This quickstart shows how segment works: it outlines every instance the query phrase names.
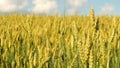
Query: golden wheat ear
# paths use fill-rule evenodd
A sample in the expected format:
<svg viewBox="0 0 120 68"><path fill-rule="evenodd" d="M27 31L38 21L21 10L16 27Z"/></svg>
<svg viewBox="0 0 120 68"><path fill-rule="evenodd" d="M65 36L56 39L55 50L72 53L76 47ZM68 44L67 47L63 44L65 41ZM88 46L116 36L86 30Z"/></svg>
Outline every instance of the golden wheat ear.
<svg viewBox="0 0 120 68"><path fill-rule="evenodd" d="M94 10L92 7L90 10L90 20L91 22L95 22Z"/></svg>

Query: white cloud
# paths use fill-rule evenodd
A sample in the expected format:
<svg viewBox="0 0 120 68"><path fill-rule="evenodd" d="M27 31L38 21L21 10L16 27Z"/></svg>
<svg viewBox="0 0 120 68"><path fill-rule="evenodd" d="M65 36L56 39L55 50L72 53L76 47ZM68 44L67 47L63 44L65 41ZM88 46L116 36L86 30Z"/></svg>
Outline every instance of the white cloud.
<svg viewBox="0 0 120 68"><path fill-rule="evenodd" d="M70 14L75 14L78 10L79 9L84 6L86 5L84 4L88 2L88 0L66 0L66 2L69 6L67 9L67 13Z"/></svg>
<svg viewBox="0 0 120 68"><path fill-rule="evenodd" d="M114 12L114 6L109 4L107 4L102 7L101 8L101 13L103 14L107 14L112 13L113 10Z"/></svg>
<svg viewBox="0 0 120 68"><path fill-rule="evenodd" d="M52 10L56 10L58 6L57 4L57 0L34 0L33 2L34 6L32 10L34 13L48 13Z"/></svg>
<svg viewBox="0 0 120 68"><path fill-rule="evenodd" d="M18 11L22 9L26 6L27 6L28 2L28 0L0 0L0 12L13 12Z"/></svg>
<svg viewBox="0 0 120 68"><path fill-rule="evenodd" d="M77 7L82 7L84 4L85 3L89 0L67 0L67 3L72 6Z"/></svg>
<svg viewBox="0 0 120 68"><path fill-rule="evenodd" d="M78 11L76 10L78 9L74 8L70 7L72 8L67 9L67 13L68 15L72 15L76 13Z"/></svg>

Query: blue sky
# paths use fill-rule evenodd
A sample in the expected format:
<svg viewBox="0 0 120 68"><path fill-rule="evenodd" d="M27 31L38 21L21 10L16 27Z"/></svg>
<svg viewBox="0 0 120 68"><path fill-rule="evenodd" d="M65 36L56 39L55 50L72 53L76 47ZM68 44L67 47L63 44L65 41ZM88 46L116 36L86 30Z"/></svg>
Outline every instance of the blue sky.
<svg viewBox="0 0 120 68"><path fill-rule="evenodd" d="M3 13L19 12L20 13L24 12L27 13L31 13L41 14L43 13L48 14L52 14L59 13L57 14L63 15L64 14L64 10L65 10L65 14L67 15L72 15L77 13L78 14L83 14L88 15L89 13L90 8L94 8L96 16L97 15L102 15L106 14L113 15L120 15L120 8L119 10L120 4L119 6L120 0L0 0L0 12Z"/></svg>

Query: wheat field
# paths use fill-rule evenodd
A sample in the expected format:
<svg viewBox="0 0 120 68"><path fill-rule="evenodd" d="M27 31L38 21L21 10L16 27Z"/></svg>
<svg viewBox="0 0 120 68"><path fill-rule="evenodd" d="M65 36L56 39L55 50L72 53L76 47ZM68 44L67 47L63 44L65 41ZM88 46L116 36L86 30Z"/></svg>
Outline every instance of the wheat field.
<svg viewBox="0 0 120 68"><path fill-rule="evenodd" d="M23 14L19 14L1 15L0 18L0 68L120 68L120 21L120 17L116 16L106 16L108 15L100 16L95 16L94 14L94 10L92 9L89 16L82 15L64 16L58 16L57 14L53 16L41 16L32 14L30 15Z"/></svg>

